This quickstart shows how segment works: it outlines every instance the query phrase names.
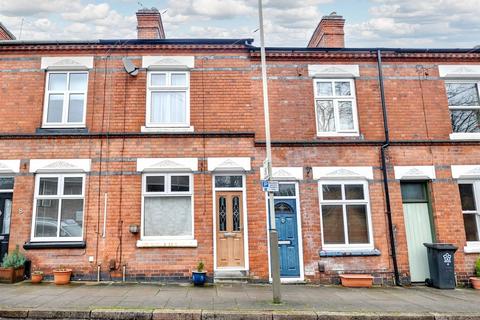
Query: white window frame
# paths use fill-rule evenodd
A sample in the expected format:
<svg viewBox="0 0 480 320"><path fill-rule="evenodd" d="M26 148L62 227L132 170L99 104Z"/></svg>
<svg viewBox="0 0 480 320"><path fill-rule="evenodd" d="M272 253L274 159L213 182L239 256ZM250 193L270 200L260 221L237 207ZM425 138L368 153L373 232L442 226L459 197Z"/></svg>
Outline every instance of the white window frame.
<svg viewBox="0 0 480 320"><path fill-rule="evenodd" d="M13 178L13 187L15 187L15 176L11 175L4 175L0 174L0 179L3 178ZM0 193L13 193L14 189L13 188L11 189L0 189Z"/></svg>
<svg viewBox="0 0 480 320"><path fill-rule="evenodd" d="M85 232L85 190L86 178L85 174L37 174L35 177L35 185L33 207L33 212L31 234L31 242L68 242L83 241ZM66 199L83 199L82 237L59 237L60 227L61 211L62 207L61 202ZM35 236L37 205L37 200L47 200L50 199L59 199L58 218L57 233L57 237L35 237ZM53 177L58 178L57 195L39 195L39 187L40 178ZM81 195L63 195L64 187L64 179L66 178L75 177L82 177L82 191Z"/></svg>
<svg viewBox="0 0 480 320"><path fill-rule="evenodd" d="M450 135L450 139L454 140L457 139L480 139L480 132L454 132L452 127L452 132ZM473 80L466 79L462 80L445 80L445 91L446 89L446 85L452 83L472 83L476 84L477 93L480 97L480 80ZM449 106L449 115L452 110L479 110L480 106ZM450 121L450 125L452 125L451 120ZM448 94L447 97L448 100Z"/></svg>
<svg viewBox="0 0 480 320"><path fill-rule="evenodd" d="M458 185L463 184L471 184L473 187L473 191L476 210L462 210L462 219L464 218L463 215L468 214L475 214L477 223L477 231L480 240L480 208L479 206L480 204L480 180L467 180L458 180ZM466 241L467 248L472 249L476 249L475 252L480 252L480 241Z"/></svg>
<svg viewBox="0 0 480 320"><path fill-rule="evenodd" d="M141 240L146 242L150 241L181 240L194 240L194 207L193 178L193 174L189 173L173 172L167 173L144 173L142 176L142 188L141 211ZM190 196L191 200L191 211L192 227L191 234L186 236L144 236L145 216L145 208L144 203L145 197L161 197L163 196L167 197L171 197L180 196L178 197ZM171 176L189 176L189 192L171 192ZM151 176L164 176L165 188L163 192L146 192L146 185L147 177Z"/></svg>
<svg viewBox="0 0 480 320"><path fill-rule="evenodd" d="M182 70L178 71L167 71L169 70L162 71L157 70L155 71L147 71L147 87L146 110L146 119L145 123L147 128L186 128L190 127L190 72ZM186 113L186 123L159 123L151 122L151 100L152 93L157 92L173 92L185 92L186 99L185 103ZM185 74L186 78L186 86L173 86L169 85L163 86L155 86L151 85L151 76L158 74L166 74L166 84L171 83L171 74Z"/></svg>
<svg viewBox="0 0 480 320"><path fill-rule="evenodd" d="M374 248L372 220L371 215L369 191L369 185L367 181L363 180L320 180L318 183L320 219L321 229L322 249L325 251L350 251L373 250ZM363 244L348 244L348 227L346 208L347 204L359 204L366 205L367 213L367 224L369 236L369 243ZM342 205L344 226L344 235L346 244L325 244L324 238L323 225L322 205ZM352 184L353 185L363 185L364 191L364 200L323 200L323 185L330 185L328 184L342 185L342 198L345 198L344 189L344 185Z"/></svg>
<svg viewBox="0 0 480 320"><path fill-rule="evenodd" d="M75 71L48 71L46 74L46 81L44 97L44 107L42 128L62 128L66 127L71 128L82 128L86 127L86 114L88 94L89 76L89 71ZM62 121L58 123L47 122L48 111L49 105L49 94L63 94L64 96L62 112ZM68 122L68 113L70 97L71 94L83 94L84 96L83 113L82 122ZM87 76L86 89L83 91L73 91L69 90L70 74L86 74ZM51 74L67 74L66 90L60 91L49 90L49 83Z"/></svg>
<svg viewBox="0 0 480 320"><path fill-rule="evenodd" d="M356 98L356 93L355 80L351 78L315 78L313 82L314 92L314 100L315 116L317 136L321 137L338 136L359 136L358 119L357 105ZM335 132L323 132L319 131L318 115L317 106L317 100L332 100L333 102L335 122ZM353 129L340 131L340 122L338 108L338 101L351 101L352 105ZM335 96L335 89L334 82L349 82L351 90L352 96ZM333 96L317 96L317 83L321 83L323 82L328 82L332 83L332 90Z"/></svg>

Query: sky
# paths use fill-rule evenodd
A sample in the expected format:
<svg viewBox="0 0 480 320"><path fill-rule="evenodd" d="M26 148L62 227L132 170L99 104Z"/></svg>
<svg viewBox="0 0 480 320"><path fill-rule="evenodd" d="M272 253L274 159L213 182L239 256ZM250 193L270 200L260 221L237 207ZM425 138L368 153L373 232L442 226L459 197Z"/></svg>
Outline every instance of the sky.
<svg viewBox="0 0 480 320"><path fill-rule="evenodd" d="M265 35L267 46L305 47L321 17L335 11L346 19L346 46L351 47L470 48L480 45L480 0L277 0L264 0ZM66 40L119 39L136 38L136 21L135 12L142 7L154 7L160 9L167 38L255 38L254 44L259 45L257 0L115 0L0 0L0 21L20 40Z"/></svg>

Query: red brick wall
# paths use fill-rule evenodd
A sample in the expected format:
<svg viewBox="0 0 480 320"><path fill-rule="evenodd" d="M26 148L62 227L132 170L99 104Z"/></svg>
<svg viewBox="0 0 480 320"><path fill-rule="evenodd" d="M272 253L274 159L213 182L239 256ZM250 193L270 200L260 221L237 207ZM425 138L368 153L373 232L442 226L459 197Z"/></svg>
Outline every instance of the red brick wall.
<svg viewBox="0 0 480 320"><path fill-rule="evenodd" d="M21 173L16 177L15 184L11 246L21 245L30 239L34 176L28 172L29 160L45 158L92 158L92 173L87 176L85 221L87 249L47 249L26 251L35 266L47 271L60 264L72 266L79 277L95 279L97 263L101 264L102 272L108 277L108 262L114 258L117 264L112 276L119 278L122 264L126 264L128 275L132 277L158 279L165 277L186 277L199 260L203 260L209 273L213 271L212 197L211 172L207 172L204 159L210 157L252 157L252 171L247 173L247 198L250 277L264 282L268 277L265 198L260 186L259 168L265 156L262 94L258 59L249 57L248 52L236 50L199 50L191 49L155 51L140 50L127 52L129 56L154 55L196 55L195 68L191 73L191 123L196 132L231 133L231 135L183 135L179 137L168 135L126 137L100 137L0 138L0 151L4 159L22 159ZM384 138L380 99L375 58L366 57L353 60L339 56L334 58L282 58L269 61L269 86L274 166L300 166L304 168L304 179L300 183L300 204L306 277L311 282L335 282L339 272L371 272L386 283L391 282L393 269L391 257L380 160L380 144ZM397 250L401 274L408 278L409 268L399 181L394 180L393 165L435 165L438 179L430 183L436 236L438 240L451 242L460 247L456 257L456 271L461 279L472 273L475 254L463 254L465 238L457 184L451 177L450 165L478 164L479 153L476 143L458 144L447 141L451 128L443 80L438 78L437 64L472 63L466 60L415 59L399 58L385 59L384 73L391 138L394 144L387 150L393 218L396 230ZM95 67L89 74L87 125L89 132L138 133L145 122L146 71L142 70L136 78L125 74L120 58L125 54L115 52L105 63L105 52L94 51L48 52L33 51L0 54L0 87L1 133L16 134L33 134L42 121L45 72L40 70L40 57L49 55L95 55ZM139 236L128 232L129 224L140 224L141 175L136 172L136 159L150 157L196 157L200 159L200 171L194 174L195 236L199 244L197 248L135 248ZM310 168L317 166L374 166L374 180L369 183L374 242L375 248L380 250L381 256L346 258L320 258L318 252L322 249L317 181L313 180ZM307 64L360 64L360 78L355 80L360 136L352 138L318 138L316 134L312 79L308 77ZM109 200L106 238L101 237L103 222L103 196L107 191ZM321 143L332 140L345 142L331 145ZM94 264L88 262L88 256L95 256ZM319 272L318 263L325 267L325 272ZM406 139L412 143L395 144ZM140 65L140 59L134 58L134 64ZM370 144L357 144L357 139ZM240 136L241 131L252 134ZM446 140L440 144L432 140Z"/></svg>

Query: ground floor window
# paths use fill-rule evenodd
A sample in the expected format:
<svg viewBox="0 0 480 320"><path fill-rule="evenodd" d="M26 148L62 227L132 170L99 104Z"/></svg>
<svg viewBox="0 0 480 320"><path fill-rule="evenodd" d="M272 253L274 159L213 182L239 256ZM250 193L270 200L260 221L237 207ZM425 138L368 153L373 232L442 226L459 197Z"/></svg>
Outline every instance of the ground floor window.
<svg viewBox="0 0 480 320"><path fill-rule="evenodd" d="M14 185L14 178L12 177L4 177L0 176L0 192L2 192L13 191Z"/></svg>
<svg viewBox="0 0 480 320"><path fill-rule="evenodd" d="M78 241L83 239L84 196L85 175L81 174L43 174L36 176L32 237L32 241Z"/></svg>
<svg viewBox="0 0 480 320"><path fill-rule="evenodd" d="M480 214L478 208L478 204L480 189L480 181L465 181L463 182L459 182L459 189L461 201L466 238L467 242L476 242L480 240L479 235L479 219Z"/></svg>
<svg viewBox="0 0 480 320"><path fill-rule="evenodd" d="M172 174L145 174L143 177L143 185L142 189L143 197L142 232L142 239L193 239L193 201L192 174Z"/></svg>
<svg viewBox="0 0 480 320"><path fill-rule="evenodd" d="M373 245L371 227L368 188L367 182L361 181L321 181L319 184L322 236L324 249L371 249Z"/></svg>

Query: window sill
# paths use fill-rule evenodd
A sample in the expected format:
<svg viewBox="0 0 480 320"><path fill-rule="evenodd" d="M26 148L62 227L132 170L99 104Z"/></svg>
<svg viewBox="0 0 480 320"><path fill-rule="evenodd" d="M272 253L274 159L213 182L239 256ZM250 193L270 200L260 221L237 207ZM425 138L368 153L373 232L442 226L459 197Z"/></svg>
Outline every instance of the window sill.
<svg viewBox="0 0 480 320"><path fill-rule="evenodd" d="M325 133L317 132L317 137L321 138L326 137L358 137L361 135L357 132L351 133L335 133L333 132L329 133Z"/></svg>
<svg viewBox="0 0 480 320"><path fill-rule="evenodd" d="M468 245L464 247L464 253L480 253L480 245L470 245L466 244Z"/></svg>
<svg viewBox="0 0 480 320"><path fill-rule="evenodd" d="M451 140L480 140L480 133L451 133L449 136Z"/></svg>
<svg viewBox="0 0 480 320"><path fill-rule="evenodd" d="M380 256L381 254L380 250L376 249L345 249L343 250L339 249L337 250L322 250L319 252L319 256L322 257L346 257L371 256Z"/></svg>
<svg viewBox="0 0 480 320"><path fill-rule="evenodd" d="M26 242L23 246L24 250L43 249L83 249L87 246L85 241L73 241L67 242L69 241L60 242L62 241L56 242L50 241L48 242Z"/></svg>
<svg viewBox="0 0 480 320"><path fill-rule="evenodd" d="M197 241L198 240L138 240L136 244L137 247L142 248L168 247L189 247L194 248L198 246Z"/></svg>
<svg viewBox="0 0 480 320"><path fill-rule="evenodd" d="M58 135L65 134L83 134L88 133L88 129L86 128L76 128L64 127L52 128L48 128L42 127L44 128L37 128L36 131L37 134L53 134L51 135L60 134Z"/></svg>
<svg viewBox="0 0 480 320"><path fill-rule="evenodd" d="M150 127L142 126L141 128L141 132L148 133L185 133L194 132L194 128L193 126L185 127Z"/></svg>

